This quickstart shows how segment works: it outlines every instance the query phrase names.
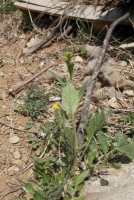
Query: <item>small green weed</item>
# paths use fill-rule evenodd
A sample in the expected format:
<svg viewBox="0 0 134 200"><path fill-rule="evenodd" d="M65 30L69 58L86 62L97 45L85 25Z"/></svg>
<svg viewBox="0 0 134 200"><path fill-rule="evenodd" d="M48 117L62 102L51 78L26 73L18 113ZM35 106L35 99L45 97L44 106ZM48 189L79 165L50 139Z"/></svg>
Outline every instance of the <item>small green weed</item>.
<svg viewBox="0 0 134 200"><path fill-rule="evenodd" d="M38 22L38 14L35 12L30 11L30 13L27 12L22 14L22 22L20 26L20 29L23 29L25 31L34 29L33 28L33 22L36 26Z"/></svg>
<svg viewBox="0 0 134 200"><path fill-rule="evenodd" d="M134 112L130 112L127 117L122 117L122 118L120 123L126 125L128 124L134 126Z"/></svg>
<svg viewBox="0 0 134 200"><path fill-rule="evenodd" d="M27 139L33 144L32 149L38 149L41 143L41 136L48 156L43 159L39 158L34 158L34 171L36 175L37 181L29 180L21 186L25 191L33 196L32 200L84 200L84 197L78 195L83 187L83 182L95 171L101 167L107 165L118 169L122 166L118 163L110 162L118 155L124 155L130 158L130 159L134 159L134 138L128 141L127 137L120 132L116 133L114 138L109 137L107 132L103 132L103 125L107 118L111 112L105 114L102 110L99 114L91 115L88 122L84 128L85 134L84 143L80 144L77 138L77 126L78 120L76 116L78 106L80 101L84 94L86 88L86 84L82 86L78 92L72 83L73 69L73 65L70 65L72 54L67 52L66 57L67 65L69 65L70 81L65 84L61 90L61 95L62 99L61 106L54 104L55 114L55 121L51 124L41 124L38 133L38 138L31 138ZM79 174L76 175L76 169L79 169ZM19 197L15 200L22 200ZM42 154L40 150L38 155Z"/></svg>
<svg viewBox="0 0 134 200"><path fill-rule="evenodd" d="M131 112L127 115L129 116L123 117L121 118L120 123L122 125L134 126L134 112ZM132 130L132 133L134 133L134 129L130 129Z"/></svg>
<svg viewBox="0 0 134 200"><path fill-rule="evenodd" d="M128 141L126 136L125 136L120 132L116 133L114 139L109 138L106 133L102 131L103 125L106 119L107 114L105 115L103 111L89 118L89 121L85 128L85 137L84 144L80 146L76 136L76 126L77 120L75 116L79 102L82 96L80 92L76 91L75 87L71 82L67 82L65 87L63 87L62 92L62 105L63 109L56 104L54 105L55 113L55 131L51 129L54 125L52 125L48 134L44 124L40 127L40 131L44 134L44 145L49 143L49 147L47 149L47 153L55 149L56 153L55 156L48 156L47 158L43 159L38 158L34 159L34 171L39 181L34 181L30 180L25 184L22 185L22 188L27 192L33 194L33 200L41 199L42 200L46 199L47 200L51 199L60 200L79 200L83 200L85 197L79 196L79 192L80 192L83 186L83 181L91 174L102 166L110 165L111 167L118 168L122 166L118 163L111 163L110 161L118 155L124 155L132 159L134 158L134 139ZM81 164L82 162L85 170L81 169L82 173L75 175L76 168L78 168ZM36 149L41 140L30 139L28 140L32 141Z"/></svg>
<svg viewBox="0 0 134 200"><path fill-rule="evenodd" d="M14 7L14 2L11 0L3 0L5 1L1 0L0 1L0 6L1 4L0 9L0 14L5 14L3 13L7 14L17 10L15 6Z"/></svg>
<svg viewBox="0 0 134 200"><path fill-rule="evenodd" d="M45 116L47 112L48 98L48 97L49 96L45 95L45 91L40 88L36 88L36 89L31 90L22 97L24 98L22 98L24 102L24 104L14 108L14 110L20 114L24 115L25 116L31 117L31 118L33 121L39 117L40 116Z"/></svg>

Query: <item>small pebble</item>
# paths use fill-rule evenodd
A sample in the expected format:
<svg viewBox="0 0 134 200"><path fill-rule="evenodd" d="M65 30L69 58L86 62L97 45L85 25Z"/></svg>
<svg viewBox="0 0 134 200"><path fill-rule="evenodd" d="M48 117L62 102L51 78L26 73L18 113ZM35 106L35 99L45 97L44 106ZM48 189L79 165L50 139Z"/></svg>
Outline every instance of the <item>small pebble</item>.
<svg viewBox="0 0 134 200"><path fill-rule="evenodd" d="M20 159L21 157L20 153L21 152L17 151L13 153L13 157L16 159Z"/></svg>
<svg viewBox="0 0 134 200"><path fill-rule="evenodd" d="M20 170L18 167L13 166L9 168L8 171L16 171L16 172Z"/></svg>
<svg viewBox="0 0 134 200"><path fill-rule="evenodd" d="M83 62L83 58L79 56L76 56L74 61L77 62L83 63L81 62Z"/></svg>
<svg viewBox="0 0 134 200"><path fill-rule="evenodd" d="M13 171L8 171L8 173L11 177L12 176L15 174L15 171L11 170Z"/></svg>
<svg viewBox="0 0 134 200"><path fill-rule="evenodd" d="M20 159L16 159L18 160L13 160L12 163L16 165L21 166L22 164L22 160Z"/></svg>
<svg viewBox="0 0 134 200"><path fill-rule="evenodd" d="M17 136L12 136L9 140L11 144L15 144L19 142L20 140L21 139Z"/></svg>

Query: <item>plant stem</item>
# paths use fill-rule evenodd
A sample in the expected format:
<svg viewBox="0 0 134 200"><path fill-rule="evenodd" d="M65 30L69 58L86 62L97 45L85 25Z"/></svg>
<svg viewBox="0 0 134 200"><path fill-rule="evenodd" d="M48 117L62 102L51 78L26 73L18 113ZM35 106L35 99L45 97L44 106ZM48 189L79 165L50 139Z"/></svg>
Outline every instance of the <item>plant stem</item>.
<svg viewBox="0 0 134 200"><path fill-rule="evenodd" d="M75 169L77 165L77 157L76 153L77 149L77 139L76 132L76 128L74 116L72 113L72 122L74 137L74 156L73 163L72 167L71 172L73 175L75 173Z"/></svg>

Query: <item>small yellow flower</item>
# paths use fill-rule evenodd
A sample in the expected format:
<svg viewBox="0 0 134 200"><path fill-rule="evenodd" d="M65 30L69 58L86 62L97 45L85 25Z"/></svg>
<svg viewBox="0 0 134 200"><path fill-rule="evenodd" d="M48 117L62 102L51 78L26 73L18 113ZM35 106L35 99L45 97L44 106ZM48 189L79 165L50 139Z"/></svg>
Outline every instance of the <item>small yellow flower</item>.
<svg viewBox="0 0 134 200"><path fill-rule="evenodd" d="M53 107L55 110L58 110L59 108L58 104L54 104Z"/></svg>

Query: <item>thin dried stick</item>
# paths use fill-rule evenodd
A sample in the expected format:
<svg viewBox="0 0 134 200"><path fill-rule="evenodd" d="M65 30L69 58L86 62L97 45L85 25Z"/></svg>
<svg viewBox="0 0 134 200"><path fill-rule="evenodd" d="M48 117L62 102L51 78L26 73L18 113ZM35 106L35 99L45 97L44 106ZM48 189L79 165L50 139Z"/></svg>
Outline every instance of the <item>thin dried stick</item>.
<svg viewBox="0 0 134 200"><path fill-rule="evenodd" d="M88 115L90 103L93 90L94 89L97 77L97 75L102 65L104 58L106 52L108 47L108 43L110 39L111 35L117 24L118 24L122 21L123 21L129 17L133 9L132 0L130 2L130 4L127 13L113 22L108 30L105 38L103 44L102 49L99 56L98 60L95 66L94 71L93 70L92 76L94 76L94 77L88 84L85 99L81 113L81 117L79 125L77 132L77 137L80 143L83 143L84 139L84 127L87 122L88 119Z"/></svg>
<svg viewBox="0 0 134 200"><path fill-rule="evenodd" d="M61 20L60 24L55 28L53 30L49 36L47 37L33 48L33 49L28 52L28 54L30 54L34 53L38 50L44 45L51 40L60 29L61 28L63 27L66 21L66 19L62 19L64 20Z"/></svg>
<svg viewBox="0 0 134 200"><path fill-rule="evenodd" d="M21 84L15 88L14 89L10 89L9 92L11 95L15 95L20 89L32 81L43 73L45 72L50 68L59 64L61 62L57 62L59 63L53 64L51 65L42 70L29 79L25 81Z"/></svg>

